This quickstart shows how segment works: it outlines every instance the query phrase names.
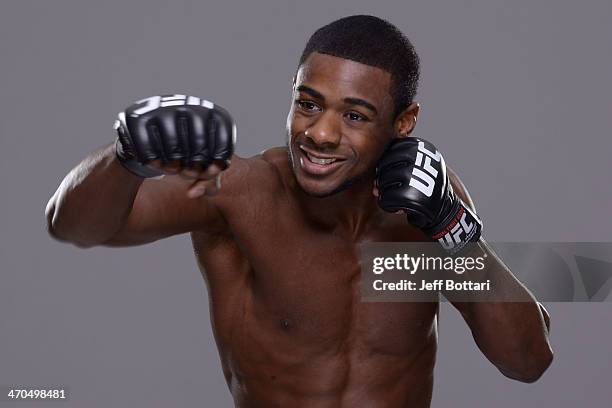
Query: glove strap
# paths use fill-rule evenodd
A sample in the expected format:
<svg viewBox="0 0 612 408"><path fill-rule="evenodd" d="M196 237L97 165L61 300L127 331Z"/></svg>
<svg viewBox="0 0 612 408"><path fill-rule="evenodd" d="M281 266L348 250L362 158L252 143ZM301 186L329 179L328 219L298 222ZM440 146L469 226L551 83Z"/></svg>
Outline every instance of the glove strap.
<svg viewBox="0 0 612 408"><path fill-rule="evenodd" d="M116 151L116 155L118 160L123 166L125 168L133 174L140 177L147 178L157 177L163 175L163 172L157 170L145 165L141 164L136 159L131 157L124 152L121 143L118 137L115 144Z"/></svg>
<svg viewBox="0 0 612 408"><path fill-rule="evenodd" d="M424 231L433 239L438 241L446 251L452 254L457 254L470 242L474 242L478 241L481 235L482 227L482 223L478 216L463 203L458 197L453 204L448 216L439 224L435 227Z"/></svg>

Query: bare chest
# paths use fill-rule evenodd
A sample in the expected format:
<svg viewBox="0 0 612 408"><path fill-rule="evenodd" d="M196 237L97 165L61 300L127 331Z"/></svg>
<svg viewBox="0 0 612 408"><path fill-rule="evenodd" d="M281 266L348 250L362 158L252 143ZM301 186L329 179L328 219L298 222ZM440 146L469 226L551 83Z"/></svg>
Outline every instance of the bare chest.
<svg viewBox="0 0 612 408"><path fill-rule="evenodd" d="M217 336L231 342L230 334L238 331L248 338L260 338L265 343L273 341L277 350L284 344L294 349L298 343L318 354L323 350L347 344L366 350L379 350L393 354L405 354L431 336L437 306L429 304L371 303L362 302L360 286L360 244L365 241L397 241L402 232L392 228L372 228L356 238L334 230L326 230L310 225L294 213L280 209L275 213L253 213L248 216L250 221L234 224L231 239L212 250L201 252L213 305L213 317L216 321Z"/></svg>

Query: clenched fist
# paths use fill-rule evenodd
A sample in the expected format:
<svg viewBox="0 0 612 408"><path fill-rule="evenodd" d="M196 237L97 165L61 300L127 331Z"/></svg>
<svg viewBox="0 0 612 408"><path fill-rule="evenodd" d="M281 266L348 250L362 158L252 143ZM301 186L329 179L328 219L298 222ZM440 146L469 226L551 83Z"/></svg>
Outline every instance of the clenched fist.
<svg viewBox="0 0 612 408"><path fill-rule="evenodd" d="M229 160L234 150L236 127L229 113L221 107L198 97L182 95L166 95L146 98L136 102L118 115L115 126L117 132L116 151L118 160L131 172L141 177L155 177L164 174L180 174L185 177L204 181L213 179L229 165ZM197 196L204 192L204 185L201 183L190 189L190 196Z"/></svg>

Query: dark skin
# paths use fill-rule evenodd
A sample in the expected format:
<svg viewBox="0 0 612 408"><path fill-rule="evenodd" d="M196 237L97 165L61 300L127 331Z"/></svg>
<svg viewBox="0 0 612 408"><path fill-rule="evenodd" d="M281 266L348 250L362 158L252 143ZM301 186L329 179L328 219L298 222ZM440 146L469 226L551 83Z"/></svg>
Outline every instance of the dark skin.
<svg viewBox="0 0 612 408"><path fill-rule="evenodd" d="M167 174L162 180L141 179L129 173L116 161L112 145L89 156L68 175L47 206L50 234L82 247L139 245L190 231L197 260L208 286L213 326L225 376L237 407L426 407L430 406L437 339L438 303L368 303L360 301L359 245L366 242L403 241L430 241L423 233L408 223L404 214L385 213L377 206L373 170L386 145L395 137L410 137L418 116L419 106L413 103L395 118L390 93L391 77L385 70L314 52L299 69L294 81L293 104L287 121L288 148L274 148L249 159L234 156L230 166L220 174L220 187L214 183L221 169L216 164L206 169L180 169L176 163L153 164ZM524 382L536 381L553 359L548 340L548 314L500 262L490 265L487 274L502 290L524 293L524 303L454 303L467 322L480 349L505 375ZM468 205L474 205L456 174L449 170L452 186ZM307 152L321 159L336 158L332 167L311 164ZM483 239L479 250L495 257Z"/></svg>

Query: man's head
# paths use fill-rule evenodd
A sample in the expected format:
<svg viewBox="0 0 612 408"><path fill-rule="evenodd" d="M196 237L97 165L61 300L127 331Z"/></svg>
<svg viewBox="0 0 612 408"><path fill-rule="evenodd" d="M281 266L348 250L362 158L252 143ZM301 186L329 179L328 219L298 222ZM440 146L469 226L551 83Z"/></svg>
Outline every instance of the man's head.
<svg viewBox="0 0 612 408"><path fill-rule="evenodd" d="M337 20L317 30L309 39L300 58L298 67L302 65L310 55L314 52L330 55L380 68L390 73L392 81L390 92L394 102L394 117L411 104L417 92L419 76L419 58L413 46L407 37L392 24L377 17L366 15L354 15Z"/></svg>
<svg viewBox="0 0 612 408"><path fill-rule="evenodd" d="M418 81L419 67L418 57L409 41L396 27L381 19L370 16L351 16L336 21L317 30L309 40L302 54L294 81L292 106L287 122L289 155L297 181L304 191L315 196L326 196L344 189L372 173L378 159L391 139L409 135L416 121L419 106L413 102Z"/></svg>

